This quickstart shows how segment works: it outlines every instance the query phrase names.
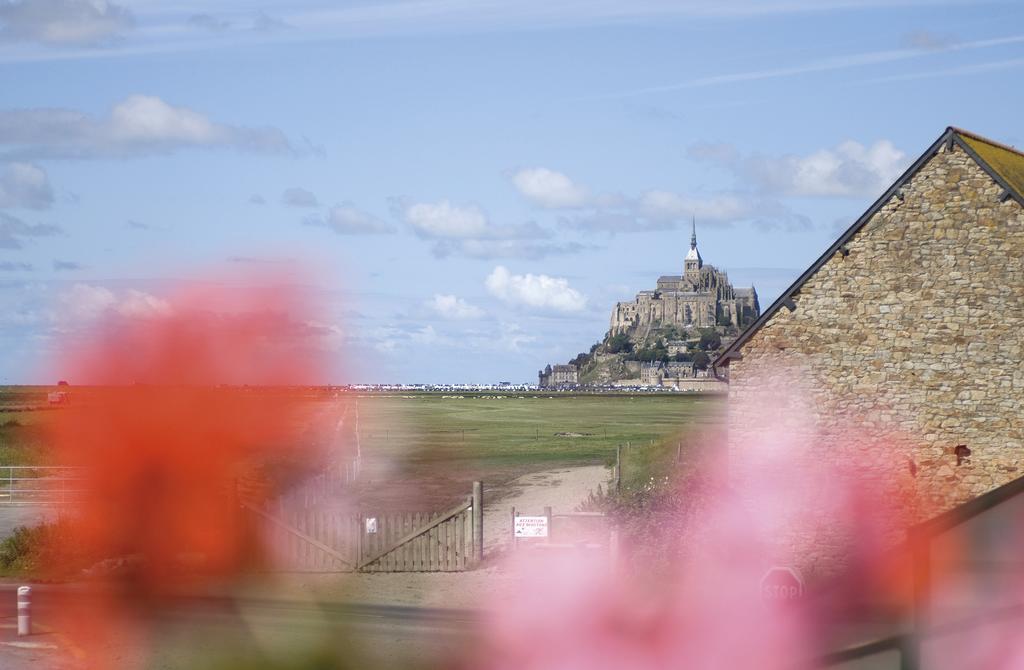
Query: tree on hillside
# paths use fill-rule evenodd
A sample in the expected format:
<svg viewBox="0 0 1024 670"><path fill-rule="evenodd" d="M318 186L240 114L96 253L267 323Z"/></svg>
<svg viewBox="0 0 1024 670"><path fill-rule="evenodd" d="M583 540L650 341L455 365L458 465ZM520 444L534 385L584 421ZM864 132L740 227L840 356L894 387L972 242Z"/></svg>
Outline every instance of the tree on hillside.
<svg viewBox="0 0 1024 670"><path fill-rule="evenodd" d="M681 335L675 326L670 324L663 329L662 334L664 338L670 341L675 340L681 339Z"/></svg>
<svg viewBox="0 0 1024 670"><path fill-rule="evenodd" d="M590 354L584 352L579 354L575 357L569 361L569 363L576 366L581 369L590 362L591 358Z"/></svg>
<svg viewBox="0 0 1024 670"><path fill-rule="evenodd" d="M671 357L668 353L664 340L659 339L654 345L638 349L633 357L635 359L644 362L651 362L655 361L670 362Z"/></svg>
<svg viewBox="0 0 1024 670"><path fill-rule="evenodd" d="M693 362L696 369L702 370L706 370L710 362L710 357L703 351L697 351L693 356Z"/></svg>
<svg viewBox="0 0 1024 670"><path fill-rule="evenodd" d="M721 337L715 329L711 328L701 329L700 339L698 346L702 351L716 350L721 347Z"/></svg>
<svg viewBox="0 0 1024 670"><path fill-rule="evenodd" d="M606 351L613 354L618 353L628 353L633 351L633 344L625 333L620 333L608 338L606 345Z"/></svg>

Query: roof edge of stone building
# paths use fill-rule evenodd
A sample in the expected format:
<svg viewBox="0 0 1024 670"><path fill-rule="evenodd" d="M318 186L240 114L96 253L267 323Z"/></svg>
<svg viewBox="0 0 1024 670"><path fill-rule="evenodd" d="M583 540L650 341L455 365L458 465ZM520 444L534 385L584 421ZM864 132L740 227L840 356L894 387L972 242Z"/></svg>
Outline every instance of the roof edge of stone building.
<svg viewBox="0 0 1024 670"><path fill-rule="evenodd" d="M1023 205L1022 194L1024 194L1024 153L1014 147L998 142L956 127L949 128L957 135L958 143L972 158L982 166L1005 191L1005 197L1013 197Z"/></svg>
<svg viewBox="0 0 1024 670"><path fill-rule="evenodd" d="M730 360L741 358L740 349L755 334L783 307L796 309L792 298L799 293L800 288L858 232L922 167L944 147L959 146L998 184L1004 189L1003 200L1012 197L1024 208L1024 184L1011 183L970 145L967 139L986 144L1002 152L1008 153L1019 159L1024 167L1024 153L1016 149L950 125L942 134L832 245L809 267L749 326L723 352L712 364L713 371L728 365Z"/></svg>
<svg viewBox="0 0 1024 670"><path fill-rule="evenodd" d="M932 535L949 530L979 515L1024 493L1024 477L1018 477L998 487L964 502L935 516L920 522L910 528L910 536Z"/></svg>

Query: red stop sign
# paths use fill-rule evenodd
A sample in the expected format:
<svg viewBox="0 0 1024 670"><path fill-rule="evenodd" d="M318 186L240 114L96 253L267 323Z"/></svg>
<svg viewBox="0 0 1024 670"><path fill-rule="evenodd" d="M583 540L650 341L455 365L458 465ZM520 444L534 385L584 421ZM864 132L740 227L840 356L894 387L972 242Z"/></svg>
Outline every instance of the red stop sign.
<svg viewBox="0 0 1024 670"><path fill-rule="evenodd" d="M804 583L798 571L793 567L776 567L769 569L762 579L760 586L760 593L762 601L769 603L781 603L799 600L804 594Z"/></svg>

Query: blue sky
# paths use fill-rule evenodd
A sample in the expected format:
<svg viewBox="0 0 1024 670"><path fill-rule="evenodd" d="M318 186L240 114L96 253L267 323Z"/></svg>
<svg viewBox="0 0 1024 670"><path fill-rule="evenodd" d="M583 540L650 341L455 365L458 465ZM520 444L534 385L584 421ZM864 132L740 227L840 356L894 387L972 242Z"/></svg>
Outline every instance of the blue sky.
<svg viewBox="0 0 1024 670"><path fill-rule="evenodd" d="M565 361L604 335L612 305L680 269L695 215L702 256L741 286L754 284L765 307L950 124L1008 143L1024 145L1020 116L1024 62L1024 5L1018 2L821 0L678 2L391 0L352 3L278 2L163 3L152 1L0 0L0 383L52 382L54 352L104 318L147 318L165 311L172 287L204 276L242 273L278 277L299 267L320 302L317 345L336 363L324 369L324 382L528 381L544 363Z"/></svg>

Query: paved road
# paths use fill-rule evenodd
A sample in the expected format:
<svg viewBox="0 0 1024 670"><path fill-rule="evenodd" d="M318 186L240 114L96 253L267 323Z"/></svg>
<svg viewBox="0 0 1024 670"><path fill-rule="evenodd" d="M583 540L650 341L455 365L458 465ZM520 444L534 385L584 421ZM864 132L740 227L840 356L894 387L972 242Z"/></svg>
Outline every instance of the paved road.
<svg viewBox="0 0 1024 670"><path fill-rule="evenodd" d="M482 614L468 610L351 603L197 597L180 599L160 610L151 622L157 645L142 647L126 638L104 646L104 656L120 659L126 666L147 659L150 666L168 669L190 668L214 658L225 661L261 649L272 657L281 648L298 659L304 648L308 654L328 647L342 659L358 659L364 668L446 667L473 642ZM35 586L33 594L33 619L40 624L35 635L24 639L15 636L16 584L0 585L0 668L15 670L50 668L59 670L95 667L75 636L47 626L71 600L87 596L83 587Z"/></svg>

